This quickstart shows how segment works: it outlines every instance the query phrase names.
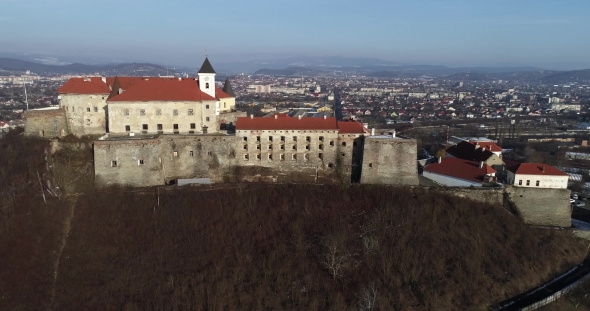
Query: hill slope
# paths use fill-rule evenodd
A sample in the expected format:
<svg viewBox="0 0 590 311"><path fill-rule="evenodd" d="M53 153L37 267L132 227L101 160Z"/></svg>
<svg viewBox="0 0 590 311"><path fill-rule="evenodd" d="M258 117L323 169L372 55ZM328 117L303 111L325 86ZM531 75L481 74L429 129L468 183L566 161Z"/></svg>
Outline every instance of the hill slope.
<svg viewBox="0 0 590 311"><path fill-rule="evenodd" d="M107 310L152 310L175 309L208 310L347 310L376 307L382 310L468 310L481 309L547 281L580 261L587 248L563 232L530 228L500 206L491 206L418 189L374 186L266 185L222 185L211 188L161 188L158 202L156 189L134 190L116 188L92 191L64 200L50 199L47 205L43 204L34 172L43 167L43 142L9 135L0 141L0 160L2 180L20 180L27 186L13 196L6 194L0 202L0 211L6 211L0 236L0 294L0 309ZM31 155L20 160L14 156L21 153ZM13 164L30 169L11 169ZM55 157L72 157L70 152Z"/></svg>

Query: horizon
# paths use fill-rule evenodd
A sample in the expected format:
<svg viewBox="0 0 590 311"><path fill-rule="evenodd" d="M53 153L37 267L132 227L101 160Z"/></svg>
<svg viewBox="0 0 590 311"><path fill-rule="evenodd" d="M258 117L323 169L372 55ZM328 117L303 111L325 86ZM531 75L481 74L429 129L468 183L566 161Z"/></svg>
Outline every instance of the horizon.
<svg viewBox="0 0 590 311"><path fill-rule="evenodd" d="M199 67L206 54L217 64L237 62L270 61L295 57L320 57L371 58L411 65L438 65L450 67L529 67L552 70L577 70L590 68L590 61L584 53L590 46L583 34L589 30L590 2L576 0L563 5L549 1L535 2L527 0L515 3L503 0L492 3L474 3L463 0L452 0L442 3L431 0L422 0L409 3L378 1L367 3L328 0L318 3L307 0L297 2L258 0L246 3L235 3L225 0L208 3L203 1L143 2L132 1L121 3L108 0L98 6L71 0L62 0L50 3L39 0L24 2L0 0L4 10L0 15L0 27L12 31L0 33L0 53L4 55L37 55L56 58L56 62L96 64L142 62L173 66Z"/></svg>

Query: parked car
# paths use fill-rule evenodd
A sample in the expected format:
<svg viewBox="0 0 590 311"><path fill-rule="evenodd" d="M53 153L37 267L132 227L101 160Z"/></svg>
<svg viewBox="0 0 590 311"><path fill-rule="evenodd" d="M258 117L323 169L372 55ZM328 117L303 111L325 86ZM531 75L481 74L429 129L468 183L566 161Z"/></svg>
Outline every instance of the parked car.
<svg viewBox="0 0 590 311"><path fill-rule="evenodd" d="M574 204L576 201L577 200L571 199L570 200L570 204Z"/></svg>
<svg viewBox="0 0 590 311"><path fill-rule="evenodd" d="M574 203L574 206L577 207L581 207L585 206L585 203L580 201L578 201Z"/></svg>
<svg viewBox="0 0 590 311"><path fill-rule="evenodd" d="M578 195L574 193L571 195L571 197L572 199L577 200L578 200Z"/></svg>

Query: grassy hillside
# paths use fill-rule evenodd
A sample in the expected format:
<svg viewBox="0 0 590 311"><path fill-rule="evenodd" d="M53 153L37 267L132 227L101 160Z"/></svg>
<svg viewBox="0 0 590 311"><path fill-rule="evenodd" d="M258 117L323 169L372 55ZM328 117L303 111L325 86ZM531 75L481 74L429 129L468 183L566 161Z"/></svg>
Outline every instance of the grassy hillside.
<svg viewBox="0 0 590 311"><path fill-rule="evenodd" d="M500 206L492 206L430 192L428 196L419 189L367 186L343 187L339 186L242 184L209 188L161 189L138 190L113 188L90 191L58 200L52 198L46 206L34 191L21 196L0 238L0 310L54 309L58 310L395 310L486 310L488 306L543 283L579 262L585 256L586 246L563 232L529 228Z"/></svg>

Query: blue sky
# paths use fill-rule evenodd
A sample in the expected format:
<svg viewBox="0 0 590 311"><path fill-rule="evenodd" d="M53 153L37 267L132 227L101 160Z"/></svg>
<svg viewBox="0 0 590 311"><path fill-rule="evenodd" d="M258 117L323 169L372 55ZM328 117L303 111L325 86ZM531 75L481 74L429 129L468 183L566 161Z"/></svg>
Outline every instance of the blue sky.
<svg viewBox="0 0 590 311"><path fill-rule="evenodd" d="M206 49L212 60L221 62L279 58L302 55L313 56L374 57L403 63L457 66L532 66L554 69L575 69L590 68L590 0L551 1L507 0L486 1L476 0L351 1L347 0L213 0L209 1L181 0L155 1L150 0L102 1L70 0L0 0L0 52L16 52L45 53L58 56L79 55L114 61L145 61L183 65L200 65Z"/></svg>

